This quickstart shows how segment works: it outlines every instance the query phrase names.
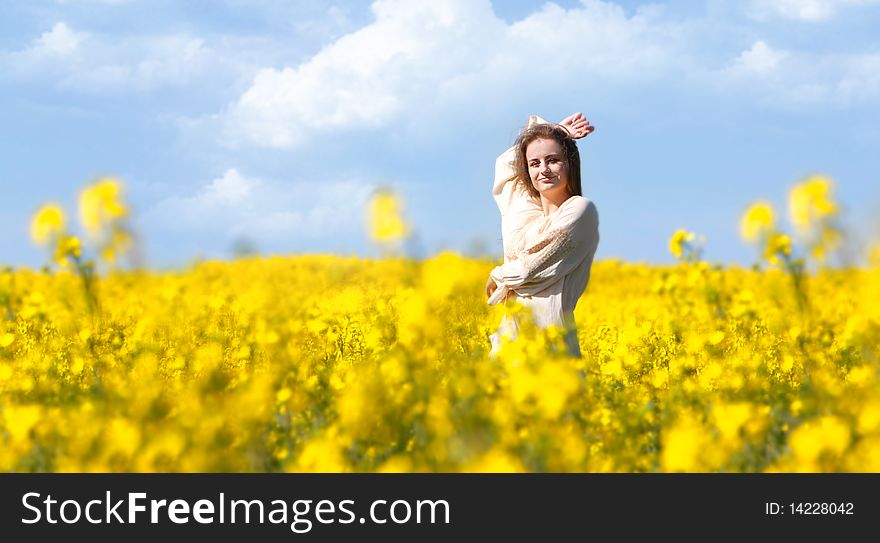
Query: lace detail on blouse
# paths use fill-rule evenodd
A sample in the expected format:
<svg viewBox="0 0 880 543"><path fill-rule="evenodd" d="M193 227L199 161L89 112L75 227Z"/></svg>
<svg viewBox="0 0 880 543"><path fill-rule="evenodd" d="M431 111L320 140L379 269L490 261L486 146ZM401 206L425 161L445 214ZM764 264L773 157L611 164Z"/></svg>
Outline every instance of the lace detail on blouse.
<svg viewBox="0 0 880 543"><path fill-rule="evenodd" d="M522 249L520 253L507 256L511 261L521 260L523 267L526 271L527 276L535 276L573 252L575 245L570 229L558 228L547 233L538 243Z"/></svg>

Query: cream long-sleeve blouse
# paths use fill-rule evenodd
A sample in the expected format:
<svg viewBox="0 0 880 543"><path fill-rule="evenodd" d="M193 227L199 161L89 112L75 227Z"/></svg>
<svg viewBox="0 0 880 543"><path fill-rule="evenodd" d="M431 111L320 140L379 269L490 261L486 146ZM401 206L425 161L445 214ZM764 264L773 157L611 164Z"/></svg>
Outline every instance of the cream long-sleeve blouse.
<svg viewBox="0 0 880 543"><path fill-rule="evenodd" d="M514 176L513 162L515 150L512 146L496 160L495 177L492 193L501 213L502 238L504 251L504 263L492 270L490 276L499 287L487 301L491 306L503 301L512 290L518 302L531 308L535 322L539 327L558 326L566 329L565 340L570 354L579 355L573 312L589 281L591 267L599 240L597 207L584 196L572 196L548 216L544 215L540 199L534 198ZM498 350L501 335L515 336L519 325L505 318L498 333L492 335L493 353ZM539 117L531 116L529 125L547 122Z"/></svg>

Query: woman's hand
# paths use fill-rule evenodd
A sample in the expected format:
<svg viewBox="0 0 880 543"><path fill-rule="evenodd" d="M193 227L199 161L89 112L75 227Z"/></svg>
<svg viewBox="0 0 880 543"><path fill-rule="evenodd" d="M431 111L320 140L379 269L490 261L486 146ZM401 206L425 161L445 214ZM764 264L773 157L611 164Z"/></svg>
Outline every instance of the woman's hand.
<svg viewBox="0 0 880 543"><path fill-rule="evenodd" d="M498 288L498 286L495 282L490 276L487 282L486 287L486 292L487 298L491 296ZM505 301L511 298L517 297L515 290L510 290L505 297Z"/></svg>
<svg viewBox="0 0 880 543"><path fill-rule="evenodd" d="M490 276L487 282L486 287L486 292L487 298L491 297L492 294L498 287L494 280Z"/></svg>
<svg viewBox="0 0 880 543"><path fill-rule="evenodd" d="M573 139L579 139L591 133L595 129L583 115L582 113L577 112L562 120L559 124L567 130Z"/></svg>

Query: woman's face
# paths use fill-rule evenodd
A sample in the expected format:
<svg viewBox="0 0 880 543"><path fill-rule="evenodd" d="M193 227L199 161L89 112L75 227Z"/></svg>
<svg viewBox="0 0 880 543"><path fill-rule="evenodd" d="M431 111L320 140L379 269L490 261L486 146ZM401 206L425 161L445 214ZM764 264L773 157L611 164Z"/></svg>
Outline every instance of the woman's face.
<svg viewBox="0 0 880 543"><path fill-rule="evenodd" d="M570 195L568 186L569 180L569 168L564 156L562 147L557 141L550 139L537 139L526 146L526 160L529 172L529 176L533 186L541 195L553 200L562 195Z"/></svg>

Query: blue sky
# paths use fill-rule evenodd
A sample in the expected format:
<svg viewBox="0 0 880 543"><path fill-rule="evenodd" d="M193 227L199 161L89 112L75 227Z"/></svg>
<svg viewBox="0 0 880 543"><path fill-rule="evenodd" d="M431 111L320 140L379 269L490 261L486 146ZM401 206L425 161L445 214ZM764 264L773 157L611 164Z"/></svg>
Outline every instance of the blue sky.
<svg viewBox="0 0 880 543"><path fill-rule="evenodd" d="M772 201L783 215L787 188L811 173L832 176L854 247L880 238L880 33L880 0L561 1L554 3L494 0L316 2L271 0L201 2L180 0L0 0L0 184L0 264L40 266L47 254L28 240L31 213L46 201L60 202L72 216L78 190L99 175L123 178L146 263L156 268L183 266L194 258L229 258L237 241L246 240L264 254L315 252L377 255L364 230L364 204L377 186L392 186L403 196L415 236L410 249L425 256L440 250L500 254L500 220L490 193L495 156L511 144L520 125L534 112L554 121L581 110L597 129L581 143L585 195L597 203L602 238L596 258L671 263L665 244L675 228L685 228L705 237L704 258L714 262L750 264L756 253L738 238L738 219L757 197Z"/></svg>

